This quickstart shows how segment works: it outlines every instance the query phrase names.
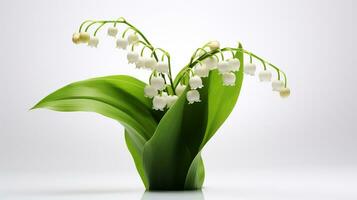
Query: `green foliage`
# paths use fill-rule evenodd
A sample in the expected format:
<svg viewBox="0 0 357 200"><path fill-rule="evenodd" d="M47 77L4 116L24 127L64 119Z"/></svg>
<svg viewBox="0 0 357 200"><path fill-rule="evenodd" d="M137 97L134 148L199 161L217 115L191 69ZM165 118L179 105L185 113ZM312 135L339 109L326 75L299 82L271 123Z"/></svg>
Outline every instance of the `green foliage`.
<svg viewBox="0 0 357 200"><path fill-rule="evenodd" d="M203 79L204 87L199 90L201 97L201 103L188 104L186 98L186 91L182 94L174 105L165 112L153 111L150 99L144 97L144 91L145 83L128 76L111 76L91 79L70 84L54 92L39 102L34 108L46 108L54 110L67 112L74 111L84 111L95 112L118 121L125 127L125 140L145 187L150 190L181 190L198 189L202 187L205 174L201 151L204 146L215 133L231 112L239 95L243 79L243 66L240 71L236 72L236 86L223 86L221 77L216 70L211 71L209 77ZM243 53L238 50L235 56L243 65Z"/></svg>

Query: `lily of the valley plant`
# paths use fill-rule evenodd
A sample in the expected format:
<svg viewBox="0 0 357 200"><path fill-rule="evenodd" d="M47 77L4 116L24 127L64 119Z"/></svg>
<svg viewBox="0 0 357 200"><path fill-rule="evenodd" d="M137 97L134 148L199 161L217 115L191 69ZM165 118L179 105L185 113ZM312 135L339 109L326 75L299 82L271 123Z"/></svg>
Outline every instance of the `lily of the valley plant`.
<svg viewBox="0 0 357 200"><path fill-rule="evenodd" d="M251 52L244 49L240 43L234 47L221 47L219 41L211 41L196 49L187 63L174 78L171 72L171 56L166 50L153 46L142 32L123 18L115 20L86 20L80 26L78 32L73 34L72 41L76 44L86 44L91 47L97 47L100 43L97 33L101 30L107 31L107 35L115 40L115 47L126 53L128 63L139 69L150 70L151 74L146 83L133 77L122 75L109 76L90 79L70 84L54 92L39 102L34 108L46 108L58 111L86 111L95 112L118 121L125 127L125 140L144 185L149 190L179 190L198 189L202 187L204 180L204 166L201 154L202 149L219 128L231 112L237 101L242 85L244 74L254 76L257 70L260 82L271 82L273 91L279 93L282 98L290 95L290 90L287 86L287 79L285 73L277 67Z"/></svg>

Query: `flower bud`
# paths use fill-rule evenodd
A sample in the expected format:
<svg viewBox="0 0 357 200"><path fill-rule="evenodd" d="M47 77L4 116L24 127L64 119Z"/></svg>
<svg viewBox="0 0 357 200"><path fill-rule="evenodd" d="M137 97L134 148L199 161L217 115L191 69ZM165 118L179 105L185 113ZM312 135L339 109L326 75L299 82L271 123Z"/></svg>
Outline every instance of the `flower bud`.
<svg viewBox="0 0 357 200"><path fill-rule="evenodd" d="M128 41L127 40L122 38L118 38L116 41L116 47L120 49L124 49L125 50L126 49L128 45Z"/></svg>
<svg viewBox="0 0 357 200"><path fill-rule="evenodd" d="M253 63L246 63L244 67L244 72L249 75L254 76L255 74L256 69L256 65Z"/></svg>
<svg viewBox="0 0 357 200"><path fill-rule="evenodd" d="M280 80L276 80L272 81L272 90L275 91L280 91L284 86L284 82Z"/></svg>
<svg viewBox="0 0 357 200"><path fill-rule="evenodd" d="M135 63L136 68L140 69L145 67L145 58L140 56L136 62Z"/></svg>
<svg viewBox="0 0 357 200"><path fill-rule="evenodd" d="M220 74L222 74L230 71L230 69L229 65L227 61L220 61L218 64L218 70Z"/></svg>
<svg viewBox="0 0 357 200"><path fill-rule="evenodd" d="M80 33L74 33L72 36L72 42L75 44L79 44L80 42Z"/></svg>
<svg viewBox="0 0 357 200"><path fill-rule="evenodd" d="M234 72L239 71L240 63L239 59L233 58L234 59L230 59L228 60L229 70L230 71Z"/></svg>
<svg viewBox="0 0 357 200"><path fill-rule="evenodd" d="M203 61L203 62L207 67L209 70L212 70L216 68L218 64L218 62L216 58L212 56L213 57L209 57L204 60Z"/></svg>
<svg viewBox="0 0 357 200"><path fill-rule="evenodd" d="M79 36L79 41L82 43L86 43L90 40L90 36L89 33L85 32L81 32Z"/></svg>
<svg viewBox="0 0 357 200"><path fill-rule="evenodd" d="M129 44L132 44L139 40L137 35L134 33L133 33L129 35L127 39Z"/></svg>
<svg viewBox="0 0 357 200"><path fill-rule="evenodd" d="M269 70L265 70L260 72L259 73L259 77L260 81L265 82L271 81L272 75L272 74Z"/></svg>
<svg viewBox="0 0 357 200"><path fill-rule="evenodd" d="M157 62L155 58L154 57L150 57L150 58L145 59L145 67L151 69L155 69L155 68L157 64Z"/></svg>
<svg viewBox="0 0 357 200"><path fill-rule="evenodd" d="M109 27L107 33L109 36L116 37L117 33L118 33L118 29L115 27Z"/></svg>
<svg viewBox="0 0 357 200"><path fill-rule="evenodd" d="M163 90L165 87L165 83L164 79L160 76L153 76L150 81L151 86L156 89L159 90Z"/></svg>
<svg viewBox="0 0 357 200"><path fill-rule="evenodd" d="M186 88L186 86L181 84L178 84L175 90L175 93L179 96L183 93Z"/></svg>
<svg viewBox="0 0 357 200"><path fill-rule="evenodd" d="M154 64L155 68L157 71L158 72L163 73L167 73L169 72L169 68L168 63L162 62L161 61L156 64ZM154 60L156 61L155 58Z"/></svg>
<svg viewBox="0 0 357 200"><path fill-rule="evenodd" d="M130 63L134 63L139 59L139 55L138 53L133 51L129 51L127 54L127 58L129 65Z"/></svg>
<svg viewBox="0 0 357 200"><path fill-rule="evenodd" d="M208 77L209 75L209 70L205 64L198 64L200 65L196 65L194 70L194 74L200 77Z"/></svg>
<svg viewBox="0 0 357 200"><path fill-rule="evenodd" d="M235 85L236 77L234 73L232 72L226 72L228 73L224 73L222 76L223 80L223 85L226 86L233 86Z"/></svg>
<svg viewBox="0 0 357 200"><path fill-rule="evenodd" d="M290 94L290 89L286 87L285 87L281 89L280 92L280 96L283 98L285 98L289 96Z"/></svg>
<svg viewBox="0 0 357 200"><path fill-rule="evenodd" d="M202 88L203 86L201 78L199 76L195 75L196 76L192 76L189 81L189 84L191 89L195 89Z"/></svg>
<svg viewBox="0 0 357 200"><path fill-rule="evenodd" d="M150 98L152 98L158 94L158 90L154 88L154 87L150 85L146 85L144 89L144 96Z"/></svg>
<svg viewBox="0 0 357 200"><path fill-rule="evenodd" d="M167 107L171 107L178 99L178 96L174 95L170 95L166 97Z"/></svg>
<svg viewBox="0 0 357 200"><path fill-rule="evenodd" d="M88 46L93 47L97 48L96 47L98 46L99 40L97 37L91 37L88 43Z"/></svg>
<svg viewBox="0 0 357 200"><path fill-rule="evenodd" d="M166 98L167 97L163 96L156 95L153 100L153 108L154 110L158 110L163 111L166 106L167 103Z"/></svg>
<svg viewBox="0 0 357 200"><path fill-rule="evenodd" d="M198 91L196 90L190 90L189 92L188 90L186 97L188 101L189 104L193 104L195 102L200 102L200 95Z"/></svg>
<svg viewBox="0 0 357 200"><path fill-rule="evenodd" d="M218 40L217 42L216 40L215 41L211 41L206 45L210 48L211 52L213 50L215 50L220 48L220 44Z"/></svg>

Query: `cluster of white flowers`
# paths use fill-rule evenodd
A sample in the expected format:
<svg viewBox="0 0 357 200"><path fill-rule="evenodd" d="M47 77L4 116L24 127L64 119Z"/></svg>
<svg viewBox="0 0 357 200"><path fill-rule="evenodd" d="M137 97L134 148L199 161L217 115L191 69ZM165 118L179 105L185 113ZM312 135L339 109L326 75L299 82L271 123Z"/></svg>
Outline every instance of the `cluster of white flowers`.
<svg viewBox="0 0 357 200"><path fill-rule="evenodd" d="M222 81L224 86L234 86L236 81L236 76L234 72L238 71L240 66L240 62L237 58L232 58L225 60L219 61L214 55L203 60L193 67L193 75L190 77L189 82L190 89L187 93L186 99L187 98L189 105L196 102L200 102L200 94L197 89L204 87L202 82L202 78L208 77L211 70L217 69L219 73L222 77ZM213 50L219 48L219 41L214 41L209 43L209 48Z"/></svg>
<svg viewBox="0 0 357 200"><path fill-rule="evenodd" d="M217 69L222 78L222 84L225 86L234 86L236 83L236 72L239 71L241 64L239 59L233 57L225 60L222 51L222 61L215 55L210 56L201 61L197 61L195 66L192 67L188 72L189 79L188 80L187 86L180 83L175 87L168 85L166 85L164 76L169 74L169 63L163 60L161 61L157 59L156 55L151 46L147 46L144 42L140 40L136 32L128 34L127 37L124 37L125 33L120 37L117 38L119 32L117 28L113 26L108 28L107 33L110 37L116 38L116 49L128 50L126 56L129 64L134 64L139 69L147 69L153 71L149 83L144 89L144 93L145 97L152 98L153 108L155 110L163 110L172 106L177 100L180 95L185 91L186 87L190 87L189 88L186 94L186 98L189 104L201 101L198 89L204 87L202 79L208 77L211 70ZM99 40L95 35L91 37L89 33L86 32L74 33L71 40L76 44L85 43L92 47L98 47ZM284 82L280 80L273 80L272 85L273 91L279 92L281 97L286 97L290 95L290 89L286 87ZM264 70L258 73L260 81L265 82L270 82L272 78L272 74L264 65ZM244 72L248 75L254 76L257 68L255 64L251 62L244 65ZM220 43L217 41L212 41L204 45L212 51L220 50ZM139 44L141 42L144 46L140 54L134 50L135 45ZM146 57L142 54L145 47L151 49L151 55ZM175 90L175 95L168 95L165 88L170 87Z"/></svg>

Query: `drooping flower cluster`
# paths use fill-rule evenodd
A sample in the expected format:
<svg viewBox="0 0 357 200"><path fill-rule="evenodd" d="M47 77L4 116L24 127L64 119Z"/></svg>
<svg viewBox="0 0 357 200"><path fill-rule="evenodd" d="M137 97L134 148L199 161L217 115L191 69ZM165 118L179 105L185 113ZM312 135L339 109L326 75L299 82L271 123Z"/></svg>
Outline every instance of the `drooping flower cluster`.
<svg viewBox="0 0 357 200"><path fill-rule="evenodd" d="M152 99L152 105L153 109L163 111L173 105L184 92L187 87L186 98L189 104L201 102L200 94L199 90L204 87L202 79L209 77L210 71L217 70L222 79L223 86L235 86L237 78L236 77L238 71L244 66L243 71L248 75L254 76L257 68L252 61L253 56L262 62L264 66L264 70L258 73L259 79L264 82L271 81L272 77L272 73L266 68L266 64L276 69L278 74L278 79L272 82L273 91L278 91L281 97L286 97L290 95L290 89L286 87L286 79L285 74L276 67L247 51L243 49L225 48L221 48L219 41L211 41L207 43L202 47L197 49L191 58L190 63L184 67L181 77L178 77L178 82L174 83L171 73L170 57L169 53L160 48L154 48L150 43L138 29L125 21L125 19L121 18L114 21L86 21L81 25L78 33L74 33L72 37L73 44L86 44L90 47L98 48L99 40L96 34L100 28L107 24L111 25L107 28L107 35L115 39L116 48L126 51L126 57L129 64L133 64L138 69L146 69L151 71L149 82L144 89L144 96ZM238 50L250 56L250 62L243 65L234 55ZM95 25L99 25L92 36L88 31L90 27ZM123 24L128 27L120 33L117 24ZM233 56L227 59L224 58L224 52L232 53ZM280 73L284 74L284 81L280 80ZM82 27L87 24L85 31L82 31ZM160 59L158 53L162 54ZM141 51L136 50L141 47ZM220 54L221 59L216 54Z"/></svg>

